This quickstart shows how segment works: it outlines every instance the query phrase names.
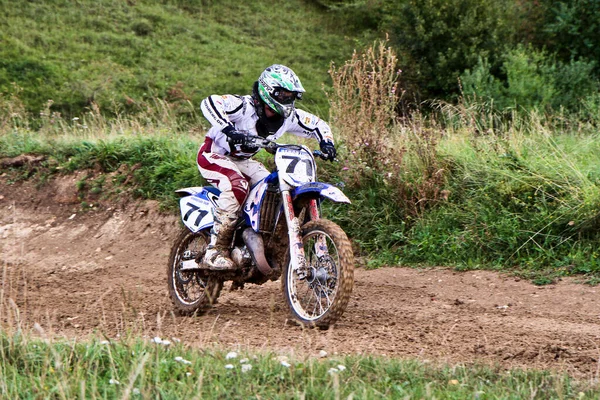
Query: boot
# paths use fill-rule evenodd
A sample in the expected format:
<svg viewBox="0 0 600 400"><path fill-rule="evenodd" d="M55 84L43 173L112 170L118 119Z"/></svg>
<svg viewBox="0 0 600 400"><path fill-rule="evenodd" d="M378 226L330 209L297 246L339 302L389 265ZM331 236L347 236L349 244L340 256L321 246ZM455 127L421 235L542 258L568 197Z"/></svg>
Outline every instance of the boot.
<svg viewBox="0 0 600 400"><path fill-rule="evenodd" d="M211 231L210 240L203 261L211 270L231 270L236 269L236 264L230 259L229 249L237 219L234 215L216 211L215 213L214 224Z"/></svg>

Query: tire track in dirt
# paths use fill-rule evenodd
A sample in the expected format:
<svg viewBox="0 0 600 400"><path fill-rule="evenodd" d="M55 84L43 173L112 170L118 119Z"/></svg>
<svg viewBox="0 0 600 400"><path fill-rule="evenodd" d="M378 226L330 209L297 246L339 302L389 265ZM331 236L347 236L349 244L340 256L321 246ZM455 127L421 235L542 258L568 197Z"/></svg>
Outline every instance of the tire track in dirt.
<svg viewBox="0 0 600 400"><path fill-rule="evenodd" d="M440 268L433 269L385 268L370 271L358 268L355 273L355 288L346 312L337 325L326 331L304 329L288 321L287 309L277 281L262 286L248 285L244 290L231 292L227 283L217 305L200 317L180 317L173 314L166 288L166 265L171 245L180 227L176 216L160 214L155 203L106 203L83 213L73 194L77 177L60 178L37 190L31 183L8 184L5 176L0 178L0 228L3 293L0 318L3 325L32 330L34 323L39 323L47 334L74 337L131 335L173 337L197 346L221 345L233 348L261 349L302 355L315 355L324 350L331 354L373 354L451 363L484 363L501 367L546 368L565 372L582 379L597 379L600 353L600 309L598 305L598 288L577 283L574 279L566 279L556 284L539 287L513 277L486 271L457 272Z"/></svg>

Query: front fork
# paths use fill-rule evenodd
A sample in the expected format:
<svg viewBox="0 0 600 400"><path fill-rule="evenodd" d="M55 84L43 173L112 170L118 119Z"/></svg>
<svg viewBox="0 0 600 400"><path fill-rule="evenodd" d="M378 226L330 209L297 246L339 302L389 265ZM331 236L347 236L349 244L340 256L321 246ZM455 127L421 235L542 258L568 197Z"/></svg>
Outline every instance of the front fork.
<svg viewBox="0 0 600 400"><path fill-rule="evenodd" d="M282 190L282 195L283 207L288 229L290 256L290 260L292 268L302 278L306 277L306 273L307 267L302 238L302 234L299 219L295 214L292 199L289 190Z"/></svg>
<svg viewBox="0 0 600 400"><path fill-rule="evenodd" d="M302 231L298 217L295 214L292 200L289 189L282 191L283 207L288 229L290 256L292 268L298 275L301 279L306 277L307 269L307 265L302 237ZM317 257L321 257L327 254L326 242L324 236L319 236L315 243L315 250ZM309 203L308 209L311 220L315 220L320 218L316 199L311 199Z"/></svg>
<svg viewBox="0 0 600 400"><path fill-rule="evenodd" d="M315 242L315 253L319 259L328 254L327 249L327 243L325 238L323 235L319 235ZM309 214L311 220L319 220L320 216L318 205L316 199L311 199L309 203Z"/></svg>

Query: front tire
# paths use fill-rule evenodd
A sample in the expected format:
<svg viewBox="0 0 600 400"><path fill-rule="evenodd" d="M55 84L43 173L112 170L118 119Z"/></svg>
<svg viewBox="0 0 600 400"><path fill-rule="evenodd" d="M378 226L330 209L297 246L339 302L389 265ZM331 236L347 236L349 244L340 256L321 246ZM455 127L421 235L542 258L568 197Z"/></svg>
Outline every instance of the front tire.
<svg viewBox="0 0 600 400"><path fill-rule="evenodd" d="M170 296L175 309L180 315L192 315L202 312L216 302L223 286L223 281L215 277L210 276L201 278L199 270L181 270L182 262L188 260L197 260L203 258L209 240L208 235L204 232L193 233L184 227L171 249L167 271L167 282Z"/></svg>
<svg viewBox="0 0 600 400"><path fill-rule="evenodd" d="M325 329L336 322L342 315L349 301L354 282L354 258L350 242L346 234L337 224L324 219L307 222L303 227L303 244L307 267L306 272L294 271L288 256L288 260L285 264L282 276L282 286L285 298L292 315L303 325Z"/></svg>

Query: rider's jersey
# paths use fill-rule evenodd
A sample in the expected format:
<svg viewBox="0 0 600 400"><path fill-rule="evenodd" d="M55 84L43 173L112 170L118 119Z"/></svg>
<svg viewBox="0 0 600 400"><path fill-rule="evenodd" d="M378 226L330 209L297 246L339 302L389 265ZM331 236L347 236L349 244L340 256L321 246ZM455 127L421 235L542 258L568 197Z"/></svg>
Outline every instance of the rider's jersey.
<svg viewBox="0 0 600 400"><path fill-rule="evenodd" d="M238 131L246 132L250 135L258 135L256 125L259 118L255 110L251 96L223 95L211 95L202 101L201 110L212 126L205 137L212 139L210 152L225 155L229 155L241 158L249 158L258 151L248 153L239 149L231 149L226 136L221 130L231 125ZM295 110L289 117L283 120L283 124L274 132L265 137L270 140L275 140L288 132L300 137L313 138L320 142L324 140L333 143L333 137L329 125L315 115L299 109Z"/></svg>

